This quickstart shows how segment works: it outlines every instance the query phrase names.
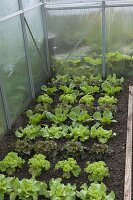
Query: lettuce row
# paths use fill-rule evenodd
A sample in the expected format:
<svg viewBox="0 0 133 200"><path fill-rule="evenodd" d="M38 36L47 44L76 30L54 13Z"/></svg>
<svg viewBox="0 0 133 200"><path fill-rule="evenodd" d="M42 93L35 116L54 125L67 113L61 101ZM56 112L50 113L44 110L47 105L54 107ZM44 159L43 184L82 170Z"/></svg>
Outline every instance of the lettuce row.
<svg viewBox="0 0 133 200"><path fill-rule="evenodd" d="M7 179L4 175L0 174L0 200L4 200L4 195L8 193L10 200L16 200L17 196L20 200L38 200L38 199L40 195L51 200L56 200L54 199L61 200L76 200L76 196L77 197L82 200L95 200L93 199L102 200L115 200L115 195L113 191L110 192L112 193L107 194L107 188L105 184L103 183L91 183L90 187L86 184L84 184L80 187L80 191L77 191L76 185L71 185L70 183L66 184L66 185L62 183L62 179L60 178L55 179L51 179L48 186L45 182L36 181L35 179L22 179L21 181L17 178L11 177L7 177Z"/></svg>

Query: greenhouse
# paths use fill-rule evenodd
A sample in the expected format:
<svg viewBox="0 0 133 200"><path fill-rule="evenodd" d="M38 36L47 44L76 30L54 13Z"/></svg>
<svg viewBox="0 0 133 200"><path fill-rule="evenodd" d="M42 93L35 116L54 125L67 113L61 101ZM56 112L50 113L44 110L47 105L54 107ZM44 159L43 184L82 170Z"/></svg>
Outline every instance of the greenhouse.
<svg viewBox="0 0 133 200"><path fill-rule="evenodd" d="M107 0L105 1L97 0L1 0L0 7L0 119L0 200L98 200L132 200L132 143L133 99L133 1L115 0Z"/></svg>

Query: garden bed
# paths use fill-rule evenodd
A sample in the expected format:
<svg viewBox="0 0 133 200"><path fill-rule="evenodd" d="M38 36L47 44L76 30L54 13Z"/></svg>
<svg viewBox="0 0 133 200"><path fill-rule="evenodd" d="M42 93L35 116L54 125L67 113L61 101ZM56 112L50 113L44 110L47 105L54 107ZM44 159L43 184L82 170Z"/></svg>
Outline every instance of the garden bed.
<svg viewBox="0 0 133 200"><path fill-rule="evenodd" d="M116 136L111 138L107 143L109 147L109 152L103 155L98 156L94 157L88 150L85 154L84 159L76 158L78 164L82 169L79 177L72 177L68 179L64 178L63 181L65 183L71 183L72 185L76 183L78 191L82 183L89 183L87 174L83 171L88 161L92 162L101 160L104 161L109 168L109 172L110 176L109 178L105 178L103 182L105 183L107 187L109 192L112 190L116 193L116 200L120 200L124 199L124 185L125 163L126 136L127 132L127 120L128 98L129 90L128 92L129 85L133 85L133 80L125 80L123 87L123 91L116 95L118 100L117 107L117 111L115 115L115 119L118 123L112 123L108 125L104 125L107 130L111 130L116 133ZM14 133L20 126L25 127L28 122L28 118L24 112L13 126L11 131L6 135L5 135L1 141L0 150L0 161L7 155L7 153L14 150L14 144L17 139ZM62 176L61 170L55 170L55 165L59 160L63 160L65 156L65 152L57 154L56 160L50 160L51 164L51 169L42 173L37 179L37 180L49 182L53 178L57 178ZM25 163L22 168L17 170L12 176L14 175L20 179L27 178L32 178L28 171L28 165L29 164ZM94 139L90 139L82 143L85 148L91 149L92 145L98 140ZM54 98L53 109L59 101L59 97L63 92L56 92L55 96L52 97ZM63 138L61 139L55 140L59 146L63 147L69 139ZM27 109L34 109L36 102L34 99L29 105ZM45 119L46 120L42 120L42 123L50 125L52 123ZM30 156L26 156L23 158L28 159L33 157L32 153ZM67 119L65 124L69 125L72 123ZM94 98L100 98L97 94ZM35 139L36 142L39 139ZM8 197L4 198L8 200ZM44 199L42 196L40 199Z"/></svg>

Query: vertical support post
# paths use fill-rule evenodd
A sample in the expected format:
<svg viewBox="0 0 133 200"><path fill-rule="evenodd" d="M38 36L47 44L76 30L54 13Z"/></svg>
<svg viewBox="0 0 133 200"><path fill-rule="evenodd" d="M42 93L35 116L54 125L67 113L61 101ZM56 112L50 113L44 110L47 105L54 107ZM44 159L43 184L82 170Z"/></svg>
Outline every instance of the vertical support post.
<svg viewBox="0 0 133 200"><path fill-rule="evenodd" d="M23 36L24 44L25 53L26 59L28 70L29 81L31 94L32 98L36 97L35 96L34 86L32 72L30 61L29 57L28 46L28 39L27 35L25 22L24 17L24 13L22 13L21 15L20 13L21 23ZM22 10L23 10L23 4L22 0L18 0L19 9Z"/></svg>
<svg viewBox="0 0 133 200"><path fill-rule="evenodd" d="M1 67L0 68L0 93L2 100L2 101L4 112L6 123L7 129L10 130L11 128L11 119L8 105L6 97L4 88L3 83L3 78L2 77L3 75Z"/></svg>
<svg viewBox="0 0 133 200"><path fill-rule="evenodd" d="M106 75L106 9L105 11L106 8L105 1L102 1L102 75L104 79Z"/></svg>
<svg viewBox="0 0 133 200"><path fill-rule="evenodd" d="M47 11L45 5L43 5L41 6L42 14L43 23L44 37L45 45L46 59L47 68L48 68L49 77L51 77L51 73L50 60L49 48L48 41L48 32L47 19L47 15L46 17L47 13L46 14ZM41 0L42 3L45 3L45 0Z"/></svg>

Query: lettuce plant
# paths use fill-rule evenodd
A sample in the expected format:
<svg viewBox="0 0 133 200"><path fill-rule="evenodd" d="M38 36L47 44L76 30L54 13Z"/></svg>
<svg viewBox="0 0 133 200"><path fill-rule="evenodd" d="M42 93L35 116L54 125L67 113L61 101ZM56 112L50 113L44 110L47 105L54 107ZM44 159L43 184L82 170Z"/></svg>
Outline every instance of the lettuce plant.
<svg viewBox="0 0 133 200"><path fill-rule="evenodd" d="M101 65L102 64L102 60L99 58L94 59L94 58L87 56L89 57L84 57L84 61L85 63L94 67L94 66Z"/></svg>
<svg viewBox="0 0 133 200"><path fill-rule="evenodd" d="M50 169L50 162L44 158L46 158L47 157L41 154L35 154L33 158L29 159L28 163L29 165L29 172L32 176L34 178L40 176L41 173L43 169L47 170Z"/></svg>
<svg viewBox="0 0 133 200"><path fill-rule="evenodd" d="M55 159L55 158L57 155L58 151L58 147L56 142L51 140L47 140L43 141L39 140L40 141L36 141L33 146L34 150L35 153L38 154L43 154L47 156L45 157L48 157L51 161L51 159Z"/></svg>
<svg viewBox="0 0 133 200"><path fill-rule="evenodd" d="M87 77L85 76L77 76L73 75L72 79L73 77L72 82L75 86L79 86L81 83L86 81Z"/></svg>
<svg viewBox="0 0 133 200"><path fill-rule="evenodd" d="M62 169L63 173L63 177L68 179L69 178L71 177L71 174L76 177L78 177L81 171L81 169L79 165L77 164L76 160L75 160L72 158L68 158L67 160L59 161L58 162L55 166L55 169L58 170L58 169Z"/></svg>
<svg viewBox="0 0 133 200"><path fill-rule="evenodd" d="M15 179L16 178L8 177L6 179L6 176L2 174L0 174L0 200L4 200L5 198L5 196L3 195L8 194L10 195L12 192L13 188L12 187L12 183Z"/></svg>
<svg viewBox="0 0 133 200"><path fill-rule="evenodd" d="M59 100L64 103L71 104L73 104L77 102L77 100L78 92L70 94L64 94L60 96Z"/></svg>
<svg viewBox="0 0 133 200"><path fill-rule="evenodd" d="M101 105L106 104L104 105L115 104L117 103L117 99L113 96L110 96L108 95L106 93L104 97L100 97L98 100L98 104Z"/></svg>
<svg viewBox="0 0 133 200"><path fill-rule="evenodd" d="M42 113L46 111L50 111L52 109L50 105L48 104L43 104L43 105L40 103L36 105L34 110L36 111L34 112L41 113Z"/></svg>
<svg viewBox="0 0 133 200"><path fill-rule="evenodd" d="M57 88L55 87L48 87L45 85L44 84L41 88L41 90L45 91L45 93L46 91L48 95L50 95L56 92L57 90Z"/></svg>
<svg viewBox="0 0 133 200"><path fill-rule="evenodd" d="M26 113L29 119L29 123L32 124L37 124L44 118L45 114L43 112L42 114L38 113L33 114L33 111L32 110L28 110Z"/></svg>
<svg viewBox="0 0 133 200"><path fill-rule="evenodd" d="M115 104L117 103L117 99L113 96L110 96L106 94L105 95L104 97L100 97L98 100L99 107L97 109L101 111L107 109L109 109L111 111L115 111L116 113L116 108L117 108Z"/></svg>
<svg viewBox="0 0 133 200"><path fill-rule="evenodd" d="M113 191L110 192L112 193L107 194L107 188L105 184L103 183L91 183L91 184L88 188L87 184L83 184L80 188L82 189L78 192L77 193L77 197L82 200L95 200L93 199L98 200L115 200L115 195Z"/></svg>
<svg viewBox="0 0 133 200"><path fill-rule="evenodd" d="M41 129L42 133L42 137L46 138L47 139L58 139L66 136L66 135L68 131L68 127L64 125L60 126L58 126L54 124L55 125L53 125L49 128L48 126L44 126L46 127Z"/></svg>
<svg viewBox="0 0 133 200"><path fill-rule="evenodd" d="M82 110L79 106L75 106L77 107L72 108L70 114L69 112L68 116L72 121L77 122L82 122L83 123L84 122L93 120L91 116L88 114L86 110Z"/></svg>
<svg viewBox="0 0 133 200"><path fill-rule="evenodd" d="M118 122L115 120L113 120L113 116L111 111L107 109L105 109L103 113L97 111L93 114L93 118L98 121L100 121L100 122L105 124L109 124L113 122Z"/></svg>
<svg viewBox="0 0 133 200"><path fill-rule="evenodd" d="M67 62L69 66L70 64L70 67L75 67L80 66L81 62L81 59L76 59L78 58L74 59L69 59Z"/></svg>
<svg viewBox="0 0 133 200"><path fill-rule="evenodd" d="M57 111L59 109L57 108L64 110L66 110L68 113L69 111L72 107L72 105L64 103L58 103L56 107Z"/></svg>
<svg viewBox="0 0 133 200"><path fill-rule="evenodd" d="M48 191L47 190L47 184L44 182L37 181L34 179L22 179L20 182L18 178L14 180L12 184L13 190L13 191L10 195L10 200L16 200L17 196L20 200L38 200L40 194L41 195L45 197L48 197L49 195Z"/></svg>
<svg viewBox="0 0 133 200"><path fill-rule="evenodd" d="M96 86L100 86L103 81L101 75L99 74L96 76L95 76L91 74L88 79L87 82L89 85Z"/></svg>
<svg viewBox="0 0 133 200"><path fill-rule="evenodd" d="M100 162L92 162L94 163L87 162L86 164L86 168L84 169L85 171L88 175L88 179L92 182L94 181L95 182L102 182L104 178L109 176L109 170L105 163L102 161L98 161Z"/></svg>
<svg viewBox="0 0 133 200"><path fill-rule="evenodd" d="M16 168L21 168L22 166L25 162L22 158L18 156L18 154L14 152L9 152L11 153L8 153L6 157L1 161L0 162L0 170L1 172L5 172L9 175L11 175L15 172Z"/></svg>
<svg viewBox="0 0 133 200"><path fill-rule="evenodd" d="M71 79L69 75L57 75L56 78L52 78L52 82L53 84L58 86L61 85L68 85L69 84Z"/></svg>
<svg viewBox="0 0 133 200"><path fill-rule="evenodd" d="M97 138L100 143L107 143L110 138L114 136L112 135L115 135L112 130L106 130L101 127L99 127L96 125L95 125L91 127L90 136L92 138Z"/></svg>
<svg viewBox="0 0 133 200"><path fill-rule="evenodd" d="M83 142L88 139L90 135L90 131L88 126L84 126L81 124L79 124L73 123L71 127L70 125L69 131L70 129L70 133L68 134L67 135L68 139L70 137L72 137L74 141L76 141L81 140L79 141Z"/></svg>
<svg viewBox="0 0 133 200"><path fill-rule="evenodd" d="M8 194L10 199L11 200L15 200L19 198L21 200L38 200L40 194L41 195L45 197L49 197L49 194L47 190L47 184L45 182L41 182L37 181L34 179L22 179L20 182L18 178L12 177L7 177L7 178L3 175L1 173L0 178L0 200L4 200L5 199L4 194Z"/></svg>
<svg viewBox="0 0 133 200"><path fill-rule="evenodd" d="M80 99L79 103L87 104L88 106L92 106L94 102L94 97L92 95L88 95L88 94L84 96Z"/></svg>
<svg viewBox="0 0 133 200"><path fill-rule="evenodd" d="M115 94L115 93L119 93L122 89L122 87L120 86L115 86L111 85L111 83L105 80L102 84L101 87L103 91L107 93L107 94L111 96Z"/></svg>
<svg viewBox="0 0 133 200"><path fill-rule="evenodd" d="M19 153L21 155L30 155L33 148L33 146L30 140L29 142L27 139L22 139L24 140L17 140L15 146L15 151Z"/></svg>
<svg viewBox="0 0 133 200"><path fill-rule="evenodd" d="M1 174L0 175L0 199L3 200L4 200L4 195L7 191L7 181L5 175Z"/></svg>
<svg viewBox="0 0 133 200"><path fill-rule="evenodd" d="M65 94L72 94L74 91L73 86L75 85L70 84L69 87L61 85L60 88Z"/></svg>
<svg viewBox="0 0 133 200"><path fill-rule="evenodd" d="M60 200L76 200L76 185L72 185L69 183L66 185L65 186L62 182L61 184L62 179L58 178L59 179L51 179L51 181L49 183L49 189L50 187L49 196L50 200L57 200L55 199Z"/></svg>
<svg viewBox="0 0 133 200"><path fill-rule="evenodd" d="M133 59L132 57L128 55L124 55L117 51L115 52L110 52L106 55L106 59L108 64L114 64L115 63L116 65L116 62L130 61L130 63Z"/></svg>
<svg viewBox="0 0 133 200"><path fill-rule="evenodd" d="M37 100L39 103L48 104L52 104L53 103L53 99L48 96L47 94L42 94L44 95L40 95Z"/></svg>
<svg viewBox="0 0 133 200"><path fill-rule="evenodd" d="M75 158L79 158L80 157L81 159L85 157L85 150L87 150L87 148L83 146L82 146L81 142L70 141L66 142L63 146L62 145L61 152L64 154L65 158L71 157Z"/></svg>
<svg viewBox="0 0 133 200"><path fill-rule="evenodd" d="M41 135L41 126L39 125L28 125L24 128L20 127L15 133L15 135L19 138L25 137L29 139L34 139L39 136Z"/></svg>
<svg viewBox="0 0 133 200"><path fill-rule="evenodd" d="M111 75L108 75L106 81L108 81L111 85L116 86L121 86L124 81L124 79L122 76L120 79L115 76L117 75L113 73L112 77Z"/></svg>
<svg viewBox="0 0 133 200"><path fill-rule="evenodd" d="M69 110L67 109L60 108L56 108L54 112L54 114L50 112L46 112L46 117L51 121L57 124L60 123L64 122L67 118L67 114Z"/></svg>
<svg viewBox="0 0 133 200"><path fill-rule="evenodd" d="M99 87L97 86L91 86L87 84L89 83L86 82L84 82L80 84L80 89L86 94L92 94L98 92L99 92Z"/></svg>
<svg viewBox="0 0 133 200"><path fill-rule="evenodd" d="M107 153L109 148L107 144L100 144L94 143L91 148L91 150L90 148L91 153L96 154L103 154Z"/></svg>

